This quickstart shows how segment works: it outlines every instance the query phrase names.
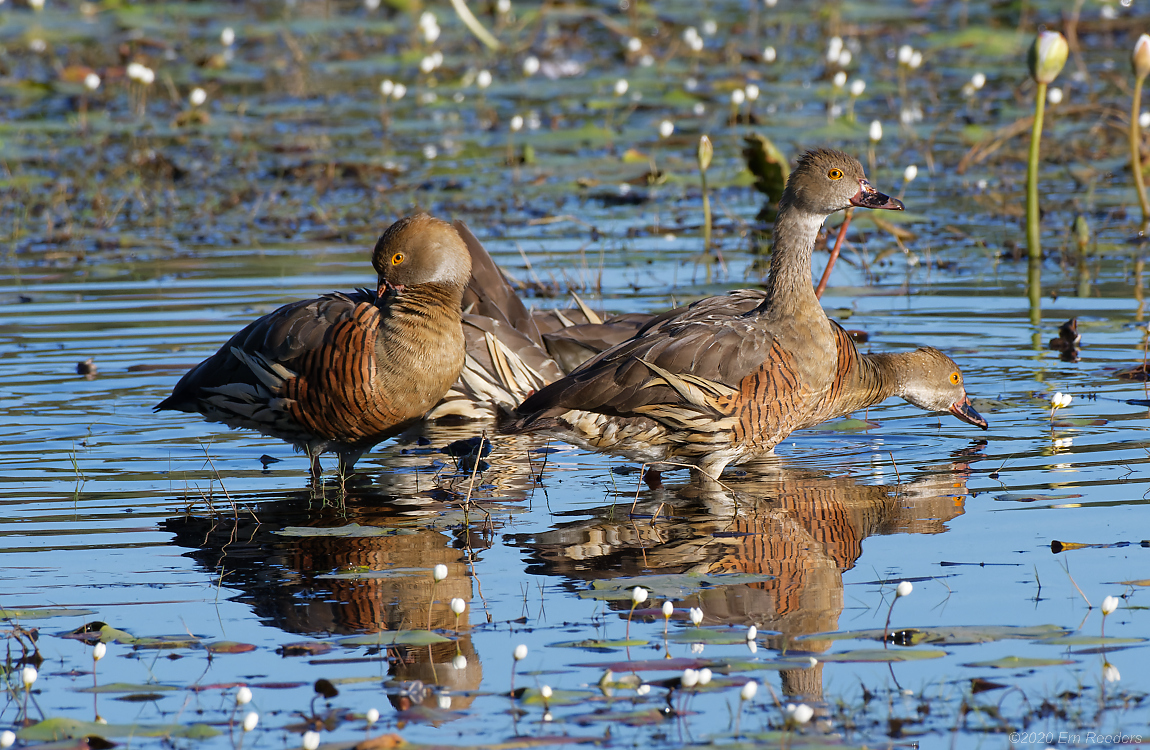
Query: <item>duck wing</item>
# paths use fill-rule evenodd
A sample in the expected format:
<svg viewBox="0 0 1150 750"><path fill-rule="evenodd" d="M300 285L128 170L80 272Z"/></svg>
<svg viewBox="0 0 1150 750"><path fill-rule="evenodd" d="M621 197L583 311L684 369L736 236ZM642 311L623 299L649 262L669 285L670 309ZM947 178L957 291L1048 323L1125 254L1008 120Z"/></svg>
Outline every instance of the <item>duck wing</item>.
<svg viewBox="0 0 1150 750"><path fill-rule="evenodd" d="M654 321L639 334L591 359L567 377L549 385L524 401L517 411L521 419L512 429L531 429L536 422L574 409L616 416L650 416L657 419L668 407L723 416L733 413L743 380L768 365L775 352L775 337L762 324L762 318L752 313L735 314L724 313L716 298L709 298L673 316Z"/></svg>
<svg viewBox="0 0 1150 750"><path fill-rule="evenodd" d="M348 335L361 326L354 323L356 317L378 318L375 294L364 289L351 294L334 293L285 305L253 322L234 335L214 354L185 374L177 384L172 395L156 406L155 410L171 409L204 413L203 401L221 390L235 387L241 390L264 388L272 395L278 395L283 383L295 377L309 356L333 348L333 333L343 329Z"/></svg>

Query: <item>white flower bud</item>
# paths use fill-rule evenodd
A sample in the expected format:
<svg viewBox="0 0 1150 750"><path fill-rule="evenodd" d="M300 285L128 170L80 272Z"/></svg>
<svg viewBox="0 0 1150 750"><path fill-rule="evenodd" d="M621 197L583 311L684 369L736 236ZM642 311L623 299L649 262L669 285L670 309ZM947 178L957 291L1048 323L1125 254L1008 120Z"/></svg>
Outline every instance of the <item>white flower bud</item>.
<svg viewBox="0 0 1150 750"><path fill-rule="evenodd" d="M880 121L876 120L871 122L869 129L869 140L876 143L882 140L882 126Z"/></svg>
<svg viewBox="0 0 1150 750"><path fill-rule="evenodd" d="M203 88L197 87L190 92L189 101L193 106L198 107L204 104L207 98L207 93Z"/></svg>
<svg viewBox="0 0 1150 750"><path fill-rule="evenodd" d="M250 703L253 697L252 691L246 686L242 686L236 691L235 698L235 702L239 707Z"/></svg>
<svg viewBox="0 0 1150 750"><path fill-rule="evenodd" d="M625 79L618 79L614 85L614 92L616 96L623 96L627 91L629 87L629 82Z"/></svg>
<svg viewBox="0 0 1150 750"><path fill-rule="evenodd" d="M689 611L689 616L692 623L697 626L702 622L703 618L703 611L699 608L691 608Z"/></svg>
<svg viewBox="0 0 1150 750"><path fill-rule="evenodd" d="M16 734L10 730L5 730L0 733L0 748L6 748L10 747L16 742Z"/></svg>
<svg viewBox="0 0 1150 750"><path fill-rule="evenodd" d="M541 65L539 59L533 55L527 57L523 60L522 67L523 74L528 77L535 75L539 70Z"/></svg>
<svg viewBox="0 0 1150 750"><path fill-rule="evenodd" d="M520 661L526 658L528 651L528 647L524 644L520 644L515 647L513 652L513 656L516 661Z"/></svg>
<svg viewBox="0 0 1150 750"><path fill-rule="evenodd" d="M234 30L230 27L225 27L221 32L220 38L221 42L224 46L231 46L234 44L236 36Z"/></svg>
<svg viewBox="0 0 1150 750"><path fill-rule="evenodd" d="M668 619L673 615L674 609L673 603L669 600L663 603L662 608L662 612L664 617Z"/></svg>
<svg viewBox="0 0 1150 750"><path fill-rule="evenodd" d="M101 641L96 643L93 650L93 660L97 662L106 656L107 648L105 643Z"/></svg>
<svg viewBox="0 0 1150 750"><path fill-rule="evenodd" d="M846 73L842 71L838 71L833 78L833 84L836 89L840 89L844 87L847 79Z"/></svg>
<svg viewBox="0 0 1150 750"><path fill-rule="evenodd" d="M305 750L317 750L320 743L320 735L318 732L309 730L304 733L302 739L302 745Z"/></svg>
<svg viewBox="0 0 1150 750"><path fill-rule="evenodd" d="M896 598L899 598L909 596L913 590L913 584L908 581L901 581L896 588Z"/></svg>
<svg viewBox="0 0 1150 750"><path fill-rule="evenodd" d="M1052 105L1056 105L1061 103L1063 99L1063 90L1058 87L1050 87L1047 92L1047 101Z"/></svg>
<svg viewBox="0 0 1150 750"><path fill-rule="evenodd" d="M986 80L985 74L978 72L972 76L970 83L975 90L979 90L984 87Z"/></svg>
<svg viewBox="0 0 1150 750"><path fill-rule="evenodd" d="M772 46L768 46L764 48L762 56L764 62L769 63L773 63L777 58L777 54L775 48Z"/></svg>
<svg viewBox="0 0 1150 750"><path fill-rule="evenodd" d="M909 64L914 52L913 48L909 45L904 44L898 49L897 58L899 63L903 65L907 65Z"/></svg>
<svg viewBox="0 0 1150 750"><path fill-rule="evenodd" d="M481 70L476 77L476 84L481 89L485 89L491 85L493 78L489 70Z"/></svg>
<svg viewBox="0 0 1150 750"><path fill-rule="evenodd" d="M647 590L639 586L635 586L631 593L631 599L634 604L640 604L646 601L648 597L648 593ZM660 126L660 133L662 134L663 130L662 126ZM669 131L666 135L670 135ZM668 121L664 121L666 124Z"/></svg>
<svg viewBox="0 0 1150 750"><path fill-rule="evenodd" d="M365 719L368 725L372 725L378 721L380 717L380 712L374 707L367 710L365 714Z"/></svg>
<svg viewBox="0 0 1150 750"><path fill-rule="evenodd" d="M757 681L750 680L741 687L740 696L741 700L746 701L752 700L757 693L758 687Z"/></svg>
<svg viewBox="0 0 1150 750"><path fill-rule="evenodd" d="M674 124L669 120L662 120L659 125L659 134L661 138L666 138L673 134L674 130ZM638 602L640 603L646 600L647 593L645 589L641 589L641 587L636 587L636 592L642 591L643 598ZM639 595L634 593L633 593L633 595Z"/></svg>
<svg viewBox="0 0 1150 750"><path fill-rule="evenodd" d="M1106 596L1103 601L1101 607L1103 615L1108 615L1115 611L1119 604L1118 598L1113 596Z"/></svg>
<svg viewBox="0 0 1150 750"><path fill-rule="evenodd" d="M904 182L909 183L916 179L918 173L918 169L916 165L912 164L906 167L904 171Z"/></svg>
<svg viewBox="0 0 1150 750"><path fill-rule="evenodd" d="M851 82L850 91L851 96L856 97L856 98L862 95L866 88L866 82L861 79L856 79Z"/></svg>
<svg viewBox="0 0 1150 750"><path fill-rule="evenodd" d="M36 681L38 677L38 673L35 667L31 666L25 666L21 673L21 679L25 689L30 689L31 687Z"/></svg>
<svg viewBox="0 0 1150 750"><path fill-rule="evenodd" d="M699 680L699 676L698 671L688 668L683 670L681 677L681 685L685 688L692 688L696 686Z"/></svg>
<svg viewBox="0 0 1150 750"><path fill-rule="evenodd" d="M448 576L448 567L444 564L440 563L435 565L433 571L433 578L436 583L443 580Z"/></svg>
<svg viewBox="0 0 1150 750"><path fill-rule="evenodd" d="M243 719L243 728L246 733L254 730L258 724L259 720L259 714L253 711L246 714Z"/></svg>

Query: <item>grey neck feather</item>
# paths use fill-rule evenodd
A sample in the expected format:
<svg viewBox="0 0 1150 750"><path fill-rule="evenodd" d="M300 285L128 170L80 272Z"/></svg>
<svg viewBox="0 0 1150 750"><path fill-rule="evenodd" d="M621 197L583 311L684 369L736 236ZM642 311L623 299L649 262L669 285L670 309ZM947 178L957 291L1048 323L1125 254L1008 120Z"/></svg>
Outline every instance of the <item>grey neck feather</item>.
<svg viewBox="0 0 1150 750"><path fill-rule="evenodd" d="M812 213L795 207L784 193L774 231L774 242L764 304L777 314L791 314L800 309L819 308L819 303L813 289L811 269L811 257L814 245L826 216Z"/></svg>

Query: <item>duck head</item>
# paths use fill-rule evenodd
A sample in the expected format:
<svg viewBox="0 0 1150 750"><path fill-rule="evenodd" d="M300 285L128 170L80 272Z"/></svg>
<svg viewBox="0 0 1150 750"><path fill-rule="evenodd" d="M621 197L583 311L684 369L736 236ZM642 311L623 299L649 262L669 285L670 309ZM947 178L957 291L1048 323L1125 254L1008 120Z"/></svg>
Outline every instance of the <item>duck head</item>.
<svg viewBox="0 0 1150 750"><path fill-rule="evenodd" d="M828 149L818 149L804 154L789 178L780 203L787 202L810 213L826 216L851 206L875 209L904 210L902 202L878 191L870 185L858 160L842 152Z"/></svg>
<svg viewBox="0 0 1150 750"><path fill-rule="evenodd" d="M963 376L955 361L936 349L923 347L906 354L899 375L899 396L915 406L928 411L946 411L963 421L986 430L989 424L972 406L963 386Z"/></svg>
<svg viewBox="0 0 1150 750"><path fill-rule="evenodd" d="M380 298L387 292L402 292L406 287L424 284L442 284L462 290L468 282L471 272L470 255L466 245L457 231L449 224L423 213L401 219L390 226L379 239L373 251L372 263L378 275L377 293Z"/></svg>

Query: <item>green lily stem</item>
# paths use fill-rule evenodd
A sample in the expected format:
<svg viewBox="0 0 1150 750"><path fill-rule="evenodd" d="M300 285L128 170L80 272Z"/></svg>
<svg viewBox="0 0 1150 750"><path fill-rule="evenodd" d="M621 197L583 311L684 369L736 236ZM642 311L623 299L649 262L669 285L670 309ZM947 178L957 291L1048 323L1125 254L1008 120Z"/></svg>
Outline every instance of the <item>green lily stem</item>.
<svg viewBox="0 0 1150 750"><path fill-rule="evenodd" d="M1145 77L1136 77L1133 95L1129 133L1129 139L1131 155L1131 167L1143 217L1142 233L1145 234L1150 223L1150 203L1147 198L1140 158L1141 132L1140 125L1141 93Z"/></svg>
<svg viewBox="0 0 1150 750"><path fill-rule="evenodd" d="M1047 83L1037 82L1035 112L1029 152L1027 178L1027 238L1028 254L1031 259L1041 259L1038 195L1038 168L1045 101L1047 93Z"/></svg>
<svg viewBox="0 0 1150 750"><path fill-rule="evenodd" d="M705 250L709 253L712 247L712 217L706 178L706 170L701 170L702 199L704 219L703 230L704 236Z"/></svg>

